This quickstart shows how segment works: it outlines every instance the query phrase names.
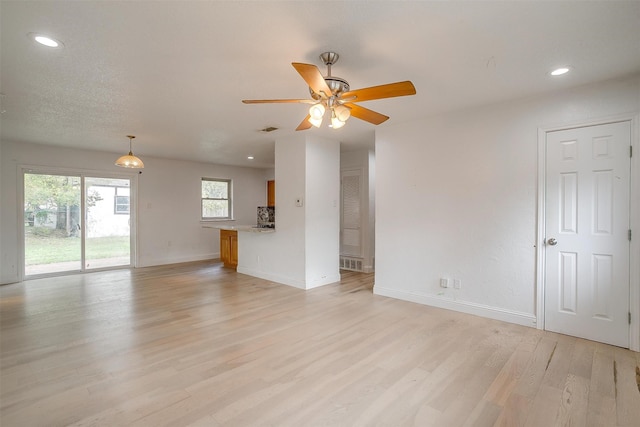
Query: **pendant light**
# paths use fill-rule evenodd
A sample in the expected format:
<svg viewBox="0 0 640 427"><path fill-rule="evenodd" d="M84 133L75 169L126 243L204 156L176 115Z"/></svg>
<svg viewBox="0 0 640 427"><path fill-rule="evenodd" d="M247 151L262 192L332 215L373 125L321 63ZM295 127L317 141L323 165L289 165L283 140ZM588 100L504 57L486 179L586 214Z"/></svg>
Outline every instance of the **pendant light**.
<svg viewBox="0 0 640 427"><path fill-rule="evenodd" d="M121 156L115 163L116 166L124 167L129 168L144 168L144 165L142 161L132 153L132 140L136 137L132 135L128 135L130 148L128 155Z"/></svg>

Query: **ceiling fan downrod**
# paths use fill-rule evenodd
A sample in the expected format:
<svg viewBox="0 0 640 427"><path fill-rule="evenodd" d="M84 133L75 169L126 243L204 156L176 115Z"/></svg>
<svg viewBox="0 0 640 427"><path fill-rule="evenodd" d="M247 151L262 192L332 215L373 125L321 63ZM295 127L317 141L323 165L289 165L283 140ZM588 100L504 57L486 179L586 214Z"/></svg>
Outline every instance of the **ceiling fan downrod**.
<svg viewBox="0 0 640 427"><path fill-rule="evenodd" d="M323 76L325 81L331 90L333 96L338 97L343 93L350 90L350 86L348 82L343 78L331 75L331 69L332 65L336 63L339 59L339 55L335 52L323 52L319 57L327 67L327 75ZM312 97L316 98L312 89L310 89Z"/></svg>
<svg viewBox="0 0 640 427"><path fill-rule="evenodd" d="M331 66L337 62L339 58L339 54L338 54L334 52L323 52L319 57L327 67L327 77L331 77Z"/></svg>

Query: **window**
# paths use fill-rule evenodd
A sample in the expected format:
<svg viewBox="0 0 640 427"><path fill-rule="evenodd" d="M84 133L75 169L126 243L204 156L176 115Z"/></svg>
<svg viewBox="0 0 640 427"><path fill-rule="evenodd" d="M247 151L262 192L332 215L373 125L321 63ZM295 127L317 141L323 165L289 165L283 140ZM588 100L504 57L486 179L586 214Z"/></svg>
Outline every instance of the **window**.
<svg viewBox="0 0 640 427"><path fill-rule="evenodd" d="M202 178L201 183L201 219L205 221L210 220L232 219L231 181L227 179L222 179Z"/></svg>
<svg viewBox="0 0 640 427"><path fill-rule="evenodd" d="M114 214L130 214L130 189L125 187L115 187L114 204Z"/></svg>

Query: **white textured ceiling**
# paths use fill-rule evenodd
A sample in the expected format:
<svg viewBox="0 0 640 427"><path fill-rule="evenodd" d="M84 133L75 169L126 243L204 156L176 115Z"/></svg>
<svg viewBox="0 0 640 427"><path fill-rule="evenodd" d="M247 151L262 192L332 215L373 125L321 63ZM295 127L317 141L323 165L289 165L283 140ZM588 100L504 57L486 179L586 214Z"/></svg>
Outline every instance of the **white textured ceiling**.
<svg viewBox="0 0 640 427"><path fill-rule="evenodd" d="M134 152L144 159L144 155L259 167L273 166L275 138L291 135L309 108L304 104L244 105L241 99L306 98L309 90L290 62L313 63L326 72L317 55L331 49L341 56L332 73L348 80L353 89L406 80L414 81L418 95L367 102L361 105L392 117L383 126L417 119L442 112L539 94L640 72L640 2L601 1L597 2L514 1L510 2L287 1L283 2L259 1L23 1L1 1L1 87L2 97L1 140L57 145L122 153L128 146L127 134L135 134ZM340 140L346 149L373 143L375 126L352 118L343 129L311 129L305 132ZM35 44L26 35L31 32L46 33L64 42L64 48L51 50ZM564 64L573 66L571 74L551 79L547 71ZM269 134L259 131L269 125L280 129ZM247 162L247 154L257 157Z"/></svg>

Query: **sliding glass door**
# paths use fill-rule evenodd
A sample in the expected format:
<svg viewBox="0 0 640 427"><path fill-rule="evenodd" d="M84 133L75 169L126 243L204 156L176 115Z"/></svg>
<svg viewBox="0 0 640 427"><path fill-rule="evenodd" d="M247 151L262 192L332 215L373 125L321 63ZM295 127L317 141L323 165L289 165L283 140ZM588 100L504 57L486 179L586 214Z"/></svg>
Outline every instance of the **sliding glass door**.
<svg viewBox="0 0 640 427"><path fill-rule="evenodd" d="M90 177L81 175L60 175L31 172L24 172L24 254L25 276L29 276L125 266L132 265L131 202L131 178Z"/></svg>
<svg viewBox="0 0 640 427"><path fill-rule="evenodd" d="M81 180L79 176L52 175L44 174L24 173L24 246L25 276L70 271L81 270L82 266L81 217L80 213L81 201Z"/></svg>
<svg viewBox="0 0 640 427"><path fill-rule="evenodd" d="M85 268L90 269L120 266L127 266L131 264L130 247L130 179L85 177L85 236Z"/></svg>

